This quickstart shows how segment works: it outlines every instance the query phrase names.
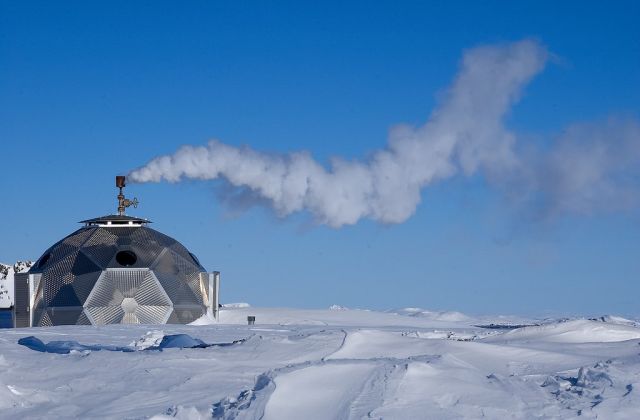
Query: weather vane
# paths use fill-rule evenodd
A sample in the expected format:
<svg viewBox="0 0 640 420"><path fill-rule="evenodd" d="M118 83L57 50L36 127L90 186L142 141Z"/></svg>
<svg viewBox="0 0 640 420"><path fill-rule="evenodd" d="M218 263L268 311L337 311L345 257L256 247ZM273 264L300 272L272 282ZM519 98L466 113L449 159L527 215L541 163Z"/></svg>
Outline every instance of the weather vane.
<svg viewBox="0 0 640 420"><path fill-rule="evenodd" d="M119 193L117 197L118 199L118 215L123 216L126 208L132 206L137 209L138 202L137 198L130 200L126 198L123 193L123 188L126 186L125 183L126 176L116 176L116 187L119 188Z"/></svg>

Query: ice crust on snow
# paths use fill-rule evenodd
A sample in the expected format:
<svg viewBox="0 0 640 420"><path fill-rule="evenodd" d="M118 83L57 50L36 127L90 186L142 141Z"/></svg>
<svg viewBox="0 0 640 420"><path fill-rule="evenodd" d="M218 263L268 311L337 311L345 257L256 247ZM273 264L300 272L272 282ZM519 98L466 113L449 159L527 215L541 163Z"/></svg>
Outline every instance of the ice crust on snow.
<svg viewBox="0 0 640 420"><path fill-rule="evenodd" d="M61 340L45 343L41 340L33 336L23 337L18 340L18 344L39 352L59 354L68 354L74 352L82 352L86 354L92 351L98 351L102 350L127 353L130 352L152 350L160 350L176 348L181 349L189 349L215 347L222 347L240 343L245 339L236 340L230 343L222 343L208 344L197 338L192 337L187 334L175 334L165 335L160 331L153 331L147 333L139 340L134 341L130 346L118 346L99 344L81 344L76 341L67 341Z"/></svg>
<svg viewBox="0 0 640 420"><path fill-rule="evenodd" d="M160 330L152 330L154 331L149 331L139 338L131 343L130 346L131 347L138 351L147 349L151 347L155 347L159 346L161 342L165 335L164 331Z"/></svg>
<svg viewBox="0 0 640 420"><path fill-rule="evenodd" d="M640 408L640 328L620 319L556 321L502 317L441 317L357 310L301 310L277 308L222 307L219 323L204 318L200 325L164 325L161 330L136 325L68 326L0 331L0 418L116 418L195 419L382 418L389 419L426 418L442 419L477 418L636 418ZM30 350L17 342L30 336L39 339L30 343L65 351L46 353ZM475 325L488 324L542 324L515 329L483 329ZM257 325L246 326L246 315L256 315ZM124 348L128 351L94 351L92 345L101 350ZM152 351L160 347L174 350Z"/></svg>

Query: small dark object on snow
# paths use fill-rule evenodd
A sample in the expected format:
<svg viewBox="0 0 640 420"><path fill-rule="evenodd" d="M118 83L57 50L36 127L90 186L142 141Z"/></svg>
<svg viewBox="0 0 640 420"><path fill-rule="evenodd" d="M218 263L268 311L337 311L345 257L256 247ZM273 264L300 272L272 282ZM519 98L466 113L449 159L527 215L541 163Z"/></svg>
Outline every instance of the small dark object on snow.
<svg viewBox="0 0 640 420"><path fill-rule="evenodd" d="M248 316L247 319L248 325L254 325L255 323L255 316Z"/></svg>

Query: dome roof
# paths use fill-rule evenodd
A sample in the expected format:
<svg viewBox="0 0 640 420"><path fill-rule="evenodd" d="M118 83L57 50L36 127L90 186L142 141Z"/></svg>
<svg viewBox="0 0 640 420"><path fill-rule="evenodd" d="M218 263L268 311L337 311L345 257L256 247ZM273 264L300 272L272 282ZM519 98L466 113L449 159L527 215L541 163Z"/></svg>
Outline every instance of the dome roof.
<svg viewBox="0 0 640 420"><path fill-rule="evenodd" d="M36 262L29 273L35 275L33 325L132 323L190 323L205 313L207 301L206 272L196 257L176 240L153 229L147 227L148 220L122 215L113 215L83 221L85 226L72 233L49 248Z"/></svg>

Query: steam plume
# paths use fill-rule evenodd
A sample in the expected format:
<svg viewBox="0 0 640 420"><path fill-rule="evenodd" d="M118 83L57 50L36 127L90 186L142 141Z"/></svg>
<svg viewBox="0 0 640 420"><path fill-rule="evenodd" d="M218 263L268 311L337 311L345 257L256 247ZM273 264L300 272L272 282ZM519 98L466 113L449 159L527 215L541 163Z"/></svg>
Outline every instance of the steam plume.
<svg viewBox="0 0 640 420"><path fill-rule="evenodd" d="M517 179L525 195L537 196L549 213L557 211L581 211L604 199L632 198L633 183L625 187L618 185L618 177L640 162L639 125L634 121L610 121L598 128L579 126L571 127L559 142L559 146L548 154L536 159L524 159L516 153L516 134L506 129L502 121L529 81L544 68L548 55L545 47L532 40L474 48L464 53L459 72L442 101L423 126L415 127L400 125L391 129L387 147L374 153L368 160L352 161L334 157L328 169L315 161L307 151L280 155L265 154L246 147L233 147L215 140L202 147L184 146L171 155L157 157L128 175L131 180L137 182L178 182L186 178L205 180L223 178L234 187L247 188L256 196L270 204L280 217L299 211L309 211L318 222L335 227L356 223L364 217L385 223L401 223L413 214L421 199L421 190L430 184L459 174L472 175L480 171L501 185L500 179Z"/></svg>

